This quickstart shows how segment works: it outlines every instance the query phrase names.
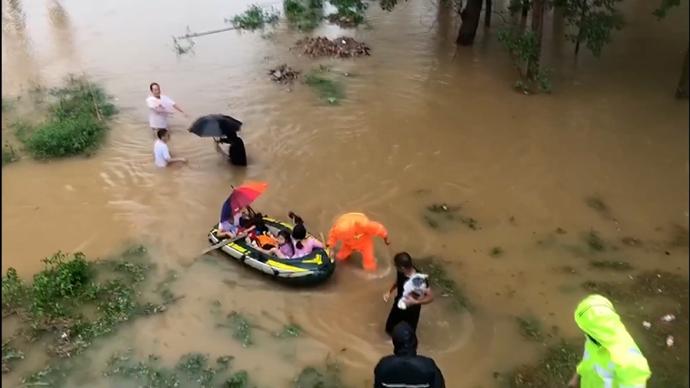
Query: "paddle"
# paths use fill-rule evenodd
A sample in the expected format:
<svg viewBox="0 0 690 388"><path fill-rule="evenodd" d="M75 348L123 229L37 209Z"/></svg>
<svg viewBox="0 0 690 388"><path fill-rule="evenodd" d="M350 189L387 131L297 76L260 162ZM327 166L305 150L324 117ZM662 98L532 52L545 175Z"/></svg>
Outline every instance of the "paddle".
<svg viewBox="0 0 690 388"><path fill-rule="evenodd" d="M245 231L244 234L236 236L235 238L225 239L224 239L217 243L204 249L201 253L202 255L224 246L232 242L234 242L246 237L249 234L247 233L251 231L256 227L252 226Z"/></svg>

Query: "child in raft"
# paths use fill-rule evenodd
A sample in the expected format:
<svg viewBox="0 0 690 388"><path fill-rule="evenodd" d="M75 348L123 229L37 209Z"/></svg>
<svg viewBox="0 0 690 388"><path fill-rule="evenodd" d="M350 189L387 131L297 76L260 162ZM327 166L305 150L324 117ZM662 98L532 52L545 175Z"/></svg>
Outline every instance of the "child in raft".
<svg viewBox="0 0 690 388"><path fill-rule="evenodd" d="M291 236L294 242L294 257L297 258L309 255L315 249L324 249L324 244L311 236L307 236L307 232L302 219L294 213L290 211L289 216L295 224Z"/></svg>
<svg viewBox="0 0 690 388"><path fill-rule="evenodd" d="M277 243L277 247L273 247L268 250L266 246L260 247L255 245L256 249L264 253L272 255L282 259L300 258L309 255L315 249L323 249L324 245L312 236L307 237L307 231L303 224L302 218L290 211L289 216L293 221L296 224L291 233L286 230L281 230L276 237Z"/></svg>

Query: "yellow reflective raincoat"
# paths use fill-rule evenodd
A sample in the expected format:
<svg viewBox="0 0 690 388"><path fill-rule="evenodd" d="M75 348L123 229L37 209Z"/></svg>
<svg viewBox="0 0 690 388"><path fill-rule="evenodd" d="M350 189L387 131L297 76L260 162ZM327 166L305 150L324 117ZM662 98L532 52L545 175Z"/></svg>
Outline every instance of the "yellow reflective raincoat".
<svg viewBox="0 0 690 388"><path fill-rule="evenodd" d="M612 304L608 299L600 295L590 295L578 304L574 314L575 320L580 329L590 337L586 339L583 358L577 367L581 388L645 388L651 373L647 361L621 321L620 316L616 313Z"/></svg>

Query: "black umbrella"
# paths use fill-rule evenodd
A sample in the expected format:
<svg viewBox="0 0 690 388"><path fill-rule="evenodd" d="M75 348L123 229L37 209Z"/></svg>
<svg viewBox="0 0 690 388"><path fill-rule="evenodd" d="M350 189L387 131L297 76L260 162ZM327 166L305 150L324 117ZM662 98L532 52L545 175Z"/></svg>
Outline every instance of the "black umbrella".
<svg viewBox="0 0 690 388"><path fill-rule="evenodd" d="M189 129L189 131L201 137L233 137L237 131L239 131L242 125L242 122L226 115L216 114L211 114L199 118L193 123Z"/></svg>

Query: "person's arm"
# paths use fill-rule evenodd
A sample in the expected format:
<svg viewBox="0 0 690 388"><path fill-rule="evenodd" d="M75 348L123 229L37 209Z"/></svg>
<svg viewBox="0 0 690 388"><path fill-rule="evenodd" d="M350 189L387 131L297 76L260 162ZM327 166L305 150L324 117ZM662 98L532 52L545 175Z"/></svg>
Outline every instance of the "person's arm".
<svg viewBox="0 0 690 388"><path fill-rule="evenodd" d="M189 117L189 115L180 108L175 102L171 100L171 102L172 108L173 108L184 115L185 117Z"/></svg>
<svg viewBox="0 0 690 388"><path fill-rule="evenodd" d="M312 249L323 249L325 248L323 243L317 239L312 236L310 238Z"/></svg>
<svg viewBox="0 0 690 388"><path fill-rule="evenodd" d="M368 233L374 236L377 236L382 238L386 244L386 245L390 245L390 241L388 239L388 231L380 222L370 221L368 224L366 229Z"/></svg>
<svg viewBox="0 0 690 388"><path fill-rule="evenodd" d="M392 286L384 293L383 298L384 302L388 303L387 302L391 299L390 298L394 291L396 291L397 287L397 281L392 284Z"/></svg>
<svg viewBox="0 0 690 388"><path fill-rule="evenodd" d="M184 158L172 158L168 148L166 146L165 151L165 153L164 158L168 164L177 163L185 163L188 161Z"/></svg>
<svg viewBox="0 0 690 388"><path fill-rule="evenodd" d="M579 388L580 384L579 374L576 371L568 383L568 387L571 388Z"/></svg>

